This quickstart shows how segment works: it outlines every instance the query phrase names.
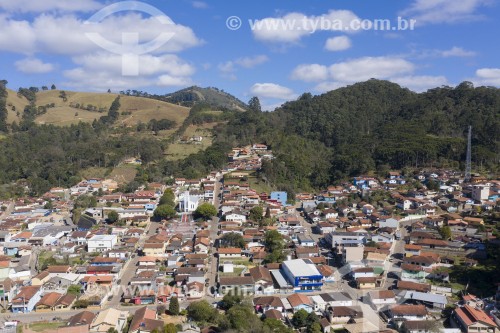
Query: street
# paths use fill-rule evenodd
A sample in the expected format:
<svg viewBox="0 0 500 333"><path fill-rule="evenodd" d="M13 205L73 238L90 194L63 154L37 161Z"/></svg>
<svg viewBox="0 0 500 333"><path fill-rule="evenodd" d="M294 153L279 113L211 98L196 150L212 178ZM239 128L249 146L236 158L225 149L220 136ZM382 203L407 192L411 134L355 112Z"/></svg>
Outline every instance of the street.
<svg viewBox="0 0 500 333"><path fill-rule="evenodd" d="M209 223L210 235L209 264L207 273L208 275L209 283L208 281L209 288L213 286L216 287L217 281L217 272L218 264L217 266L218 259L215 255L216 251L216 240L218 236L219 217L214 216ZM213 204L218 212L220 208L221 195L222 177L218 177L214 187L214 195ZM211 294L211 290L207 290L206 294Z"/></svg>

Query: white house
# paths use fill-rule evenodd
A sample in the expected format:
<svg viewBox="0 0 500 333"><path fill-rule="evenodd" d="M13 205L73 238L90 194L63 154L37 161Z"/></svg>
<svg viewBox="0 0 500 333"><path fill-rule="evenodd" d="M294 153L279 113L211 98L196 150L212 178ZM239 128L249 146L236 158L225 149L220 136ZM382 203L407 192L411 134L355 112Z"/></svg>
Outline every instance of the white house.
<svg viewBox="0 0 500 333"><path fill-rule="evenodd" d="M88 252L104 252L112 250L113 248L117 243L117 235L94 235L89 239L87 244L88 246Z"/></svg>
<svg viewBox="0 0 500 333"><path fill-rule="evenodd" d="M396 304L396 297L395 293L391 290L381 290L379 291L372 291L368 292L367 296L367 300L377 308L394 304Z"/></svg>
<svg viewBox="0 0 500 333"><path fill-rule="evenodd" d="M387 227L395 229L399 228L399 219L394 218L390 217L392 218L383 219L378 222L380 228L384 228Z"/></svg>
<svg viewBox="0 0 500 333"><path fill-rule="evenodd" d="M225 215L225 220L229 222L237 222L244 223L247 221L247 217L243 214L241 214L233 212L234 213L232 213Z"/></svg>

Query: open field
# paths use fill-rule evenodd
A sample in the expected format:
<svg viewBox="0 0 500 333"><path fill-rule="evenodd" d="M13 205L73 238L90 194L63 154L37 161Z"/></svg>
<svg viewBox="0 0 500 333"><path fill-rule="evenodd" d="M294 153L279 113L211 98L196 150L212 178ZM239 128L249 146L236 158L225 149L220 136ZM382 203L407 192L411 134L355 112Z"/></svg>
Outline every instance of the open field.
<svg viewBox="0 0 500 333"><path fill-rule="evenodd" d="M262 193L264 192L269 193L276 189L274 189L274 188L260 179L255 175L255 172L248 172L246 177L243 178L231 177L231 173L225 175L224 179L227 181L234 181L244 183L248 183L252 189L256 191L258 193Z"/></svg>
<svg viewBox="0 0 500 333"><path fill-rule="evenodd" d="M92 167L86 169L81 172L81 176L86 179L93 178L91 177L100 178L104 178L108 175L110 170L108 168L96 167Z"/></svg>
<svg viewBox="0 0 500 333"><path fill-rule="evenodd" d="M133 181L137 173L137 169L134 165L124 164L120 165L112 170L108 177L118 182L119 185L126 184L127 184Z"/></svg>
<svg viewBox="0 0 500 333"><path fill-rule="evenodd" d="M198 152L204 150L212 145L213 139L213 135L211 131L218 123L207 123L209 124L197 125L192 125L188 126L183 136L184 137L190 138L194 136L202 136L203 140L200 142L194 142L182 143L178 141L170 144L165 154L168 160L177 160L182 159L190 155Z"/></svg>
<svg viewBox="0 0 500 333"><path fill-rule="evenodd" d="M114 100L119 95L110 93L98 93L65 91L67 97L66 101L59 97L61 90L38 91L36 105L41 106L54 103L56 107L48 109L46 114L37 117L36 122L42 124L50 124L66 126L80 122L90 122L105 115ZM177 124L178 128L189 114L189 108L147 98L128 96L120 96L120 113L125 112L132 114L126 115L122 115L118 121L118 125L132 126L140 122L146 123L153 119L167 119L174 120ZM8 95L7 102L9 111L8 118L8 122L19 121L22 117L17 117L16 112L19 111L21 115L25 106L28 105L28 101L23 97L18 97L16 91L8 90ZM85 106L91 105L105 112L89 111L75 108L70 106L78 103ZM11 111L13 105L17 111Z"/></svg>

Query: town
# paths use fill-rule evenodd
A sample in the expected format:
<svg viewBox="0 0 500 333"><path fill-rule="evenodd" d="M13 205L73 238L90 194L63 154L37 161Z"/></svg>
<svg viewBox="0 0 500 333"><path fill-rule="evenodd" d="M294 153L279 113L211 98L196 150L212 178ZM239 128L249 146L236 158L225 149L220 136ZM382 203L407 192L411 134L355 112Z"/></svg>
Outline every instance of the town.
<svg viewBox="0 0 500 333"><path fill-rule="evenodd" d="M345 183L330 186L317 193L289 193L285 191L261 191L269 185L258 174L264 160L275 158L265 144L256 144L232 149L224 170L215 170L201 179L172 178L168 184L152 183L130 193L120 193L116 180L96 178L83 179L72 188L53 188L39 198L27 197L1 202L0 245L3 252L0 258L1 332L14 332L21 326L24 332L84 332L216 332L218 328L208 325L201 309L208 304L211 312L228 313L234 304L250 303L256 316L281 324L275 332L288 328L310 332L500 332L500 281L497 276L480 281L473 275L466 281L469 271L476 270L500 245L499 235L491 217L500 210L500 181L474 176L466 183L462 173L449 169L424 169L406 173L388 170L383 174L356 177Z"/></svg>

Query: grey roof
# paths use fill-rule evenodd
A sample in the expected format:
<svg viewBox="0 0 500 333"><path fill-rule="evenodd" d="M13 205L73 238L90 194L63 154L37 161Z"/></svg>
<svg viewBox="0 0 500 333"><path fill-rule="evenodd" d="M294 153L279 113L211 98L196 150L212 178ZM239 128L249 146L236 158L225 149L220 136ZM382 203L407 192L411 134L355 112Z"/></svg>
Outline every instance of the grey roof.
<svg viewBox="0 0 500 333"><path fill-rule="evenodd" d="M321 274L311 260L307 259L294 259L292 260L284 261L281 266L286 266L291 273L296 277L301 276L316 276Z"/></svg>
<svg viewBox="0 0 500 333"><path fill-rule="evenodd" d="M279 270L270 270L271 275L272 275L278 284L280 288L285 288L289 286L289 285L286 280L283 276Z"/></svg>
<svg viewBox="0 0 500 333"><path fill-rule="evenodd" d="M319 295L327 302L336 301L352 301L352 298L348 293L344 292L333 292L329 293L324 293Z"/></svg>
<svg viewBox="0 0 500 333"><path fill-rule="evenodd" d="M407 300L411 299L425 302L441 304L447 304L448 302L446 297L447 296L430 293L425 293L414 291L409 290L404 293L402 297Z"/></svg>

